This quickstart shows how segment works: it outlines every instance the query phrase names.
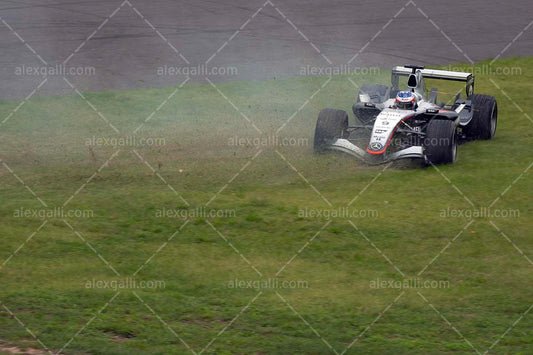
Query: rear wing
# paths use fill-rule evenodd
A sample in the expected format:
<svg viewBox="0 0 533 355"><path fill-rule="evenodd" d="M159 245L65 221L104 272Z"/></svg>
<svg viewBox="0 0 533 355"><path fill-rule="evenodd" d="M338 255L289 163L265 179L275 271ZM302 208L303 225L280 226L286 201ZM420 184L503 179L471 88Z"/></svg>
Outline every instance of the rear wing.
<svg viewBox="0 0 533 355"><path fill-rule="evenodd" d="M398 80L399 76L408 76L414 73L419 71L423 78L434 79L447 80L465 82L466 84L466 92L467 96L473 95L474 89L474 76L472 73L462 72L458 72L442 70L426 69L422 67L410 66L397 66L392 69L392 83L393 87L398 88Z"/></svg>

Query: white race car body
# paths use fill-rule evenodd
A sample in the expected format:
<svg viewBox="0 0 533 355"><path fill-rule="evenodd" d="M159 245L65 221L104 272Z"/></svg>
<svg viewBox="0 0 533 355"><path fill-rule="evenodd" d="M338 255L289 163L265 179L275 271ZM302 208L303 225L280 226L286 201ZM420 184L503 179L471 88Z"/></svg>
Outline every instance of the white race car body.
<svg viewBox="0 0 533 355"><path fill-rule="evenodd" d="M440 79L465 82L467 95L473 94L474 78L472 74L438 70L432 70L414 66L392 68L392 87L382 85L366 84L360 89L357 101L353 108L356 119L362 124L346 127L342 134L329 141L324 148L337 150L350 154L371 163L380 163L403 158L427 158L425 141L429 122L435 119L449 121L454 128L463 127L469 124L473 115L472 106L470 100L462 100L458 94L453 105L447 106L436 103L437 89L432 89L427 97L424 78ZM401 95L414 96L414 104L408 109L399 104L402 97L396 95L398 91ZM408 76L407 91L399 92L399 77ZM370 133L369 137L361 138L361 131Z"/></svg>
<svg viewBox="0 0 533 355"><path fill-rule="evenodd" d="M405 110L393 108L395 99L389 99L382 104L385 108L376 116L368 144L366 149L362 149L346 138L340 138L331 143L330 148L344 152L366 160L372 160L382 162L404 158L424 158L424 153L423 146L410 146L394 152L387 152L396 131L403 126L408 129L415 131L420 127L411 127L405 122L409 119L417 115L427 113L428 110L440 111L440 108L435 104L430 103L426 101L420 101L416 110ZM455 111L458 114L464 109L465 105L459 105ZM460 122L458 115L453 122L458 126Z"/></svg>

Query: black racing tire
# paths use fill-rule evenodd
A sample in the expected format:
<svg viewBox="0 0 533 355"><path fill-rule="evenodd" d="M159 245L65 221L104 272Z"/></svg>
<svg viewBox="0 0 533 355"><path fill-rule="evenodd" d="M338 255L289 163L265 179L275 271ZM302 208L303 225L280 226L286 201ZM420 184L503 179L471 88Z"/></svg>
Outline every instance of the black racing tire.
<svg viewBox="0 0 533 355"><path fill-rule="evenodd" d="M441 119L433 119L428 124L423 144L427 163L436 165L443 164L454 163L457 158L457 143L456 126L454 121Z"/></svg>
<svg viewBox="0 0 533 355"><path fill-rule="evenodd" d="M346 111L326 108L319 113L316 126L314 140L314 148L315 152L323 152L328 145L336 138L344 138L347 136L348 120L348 115Z"/></svg>
<svg viewBox="0 0 533 355"><path fill-rule="evenodd" d="M473 114L472 120L464 127L463 131L468 139L477 139L488 140L493 138L496 132L497 122L498 108L496 99L492 96L488 95L474 94L468 97L472 104Z"/></svg>

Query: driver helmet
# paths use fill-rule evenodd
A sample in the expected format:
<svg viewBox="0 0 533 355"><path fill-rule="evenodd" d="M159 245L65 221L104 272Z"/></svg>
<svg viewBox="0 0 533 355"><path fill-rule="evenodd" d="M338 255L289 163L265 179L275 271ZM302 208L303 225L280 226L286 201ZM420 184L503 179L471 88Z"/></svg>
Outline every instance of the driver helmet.
<svg viewBox="0 0 533 355"><path fill-rule="evenodd" d="M413 92L409 91L400 91L396 96L395 102L397 107L400 109L409 110L413 110L416 106L416 98Z"/></svg>

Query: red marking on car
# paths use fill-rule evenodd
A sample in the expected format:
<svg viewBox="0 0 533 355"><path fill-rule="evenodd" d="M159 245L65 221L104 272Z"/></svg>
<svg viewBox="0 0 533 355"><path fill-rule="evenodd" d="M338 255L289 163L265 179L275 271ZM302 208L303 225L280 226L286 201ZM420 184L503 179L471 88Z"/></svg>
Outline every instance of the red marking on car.
<svg viewBox="0 0 533 355"><path fill-rule="evenodd" d="M371 154L378 155L384 153L388 147L391 139L399 125L406 120L414 116L414 114L409 116L408 116L400 120L393 129L383 149L379 151L371 151L368 146L366 150L366 151Z"/></svg>

